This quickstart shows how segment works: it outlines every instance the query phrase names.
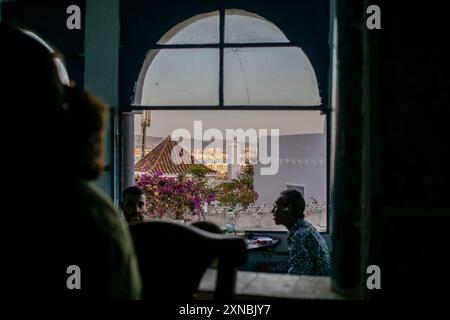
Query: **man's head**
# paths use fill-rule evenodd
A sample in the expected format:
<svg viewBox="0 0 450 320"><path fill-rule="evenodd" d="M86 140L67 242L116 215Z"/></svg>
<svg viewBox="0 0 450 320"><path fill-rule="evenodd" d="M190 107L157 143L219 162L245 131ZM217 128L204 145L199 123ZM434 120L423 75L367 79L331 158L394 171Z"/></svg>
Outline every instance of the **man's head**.
<svg viewBox="0 0 450 320"><path fill-rule="evenodd" d="M123 200L122 207L125 217L129 223L132 222L136 222L143 221L146 211L146 200L144 191L140 188L136 186L132 186L127 188L123 191Z"/></svg>
<svg viewBox="0 0 450 320"><path fill-rule="evenodd" d="M40 169L35 173L43 179L53 172L59 172L62 168L62 164L59 168L55 168L66 161L59 160L61 156L59 149L64 141L61 129L65 127L63 123L63 87L59 80L56 67L49 50L35 39L16 28L0 23L0 40L3 45L0 51L0 82L2 86L0 98L0 104L2 108L2 118L7 119L20 119L20 127L27 130L19 130L14 139L5 139L4 149L15 156L3 159L9 163L4 166L10 166L28 168L30 164L30 155L38 155L33 157L33 166ZM26 177L26 169L22 172L16 172L13 181L23 181L17 174ZM23 143L18 143L14 141L24 141L32 134L32 140L40 143L26 143L26 148ZM3 125L2 136L6 136L12 132Z"/></svg>
<svg viewBox="0 0 450 320"><path fill-rule="evenodd" d="M0 77L2 81L2 94L0 98L4 104L11 103L5 111L11 108L14 112L26 110L28 117L23 117L22 122L30 118L29 122L23 122L28 125L37 122L35 117L40 120L50 116L55 117L62 112L63 87L59 79L56 66L50 51L33 37L16 28L0 23L0 38L3 44L0 54L0 63L1 69ZM47 124L52 124L54 123L47 120ZM22 110L18 107L28 107Z"/></svg>
<svg viewBox="0 0 450 320"><path fill-rule="evenodd" d="M275 223L278 224L285 225L288 229L300 218L304 218L305 201L301 193L295 190L285 190L280 193L280 195L275 202L272 212L274 216Z"/></svg>

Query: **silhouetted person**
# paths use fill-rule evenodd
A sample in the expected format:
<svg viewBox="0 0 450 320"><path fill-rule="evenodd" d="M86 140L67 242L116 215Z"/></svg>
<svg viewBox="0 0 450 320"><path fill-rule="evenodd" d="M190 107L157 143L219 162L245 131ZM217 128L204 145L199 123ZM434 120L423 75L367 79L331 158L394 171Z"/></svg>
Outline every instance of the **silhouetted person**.
<svg viewBox="0 0 450 320"><path fill-rule="evenodd" d="M273 209L274 219L276 224L284 225L289 231L287 239L288 245L289 257L287 261L276 266L271 270L275 272L304 275L328 276L330 273L330 256L326 242L317 230L308 222L304 218L305 202L301 193L295 190L287 190L282 192L276 201Z"/></svg>
<svg viewBox="0 0 450 320"><path fill-rule="evenodd" d="M127 188L123 192L123 201L121 205L124 215L128 223L132 223L141 222L145 220L147 208L146 210L146 201L145 192L140 188L136 186L132 186Z"/></svg>
<svg viewBox="0 0 450 320"><path fill-rule="evenodd" d="M74 215L83 212L92 223L91 241L85 243L90 251L85 248L79 253L80 259L85 264L86 290L96 297L119 298L124 299L139 298L140 290L140 280L134 248L129 234L128 227L124 224L112 202L90 182L102 175L104 164L104 138L107 113L107 106L87 92L74 87L66 87L66 101L68 105L68 145L71 151L67 151L72 161L68 162L72 171L68 171L69 179L73 179L73 195L68 194L75 209ZM85 259L85 252L89 252L94 255ZM88 231L84 228L85 221L79 228ZM75 252L79 246L74 242Z"/></svg>
<svg viewBox="0 0 450 320"><path fill-rule="evenodd" d="M99 177L103 169L104 128L107 114L106 106L87 93L75 88L64 87L59 80L53 59L47 48L19 30L0 24L0 41L2 45L0 64L2 89L0 97L5 119L13 125L13 130L1 133L8 138L4 148L10 153L4 164L7 188L4 201L15 204L6 216L12 220L6 225L12 230L11 240L2 257L6 267L5 282L12 281L7 292L11 296L23 298L58 298L62 297L134 299L140 297L140 278L129 232L109 199L96 189L90 181Z"/></svg>

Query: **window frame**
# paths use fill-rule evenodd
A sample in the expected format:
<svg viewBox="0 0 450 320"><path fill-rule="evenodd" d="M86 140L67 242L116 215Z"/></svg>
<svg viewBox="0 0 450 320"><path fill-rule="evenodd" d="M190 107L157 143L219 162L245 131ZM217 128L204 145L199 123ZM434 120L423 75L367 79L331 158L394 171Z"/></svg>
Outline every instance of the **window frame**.
<svg viewBox="0 0 450 320"><path fill-rule="evenodd" d="M224 105L224 48L272 47L287 47L302 48L303 43L291 42L266 42L244 43L225 43L225 13L228 8L222 7L217 10L219 13L219 43L201 44L157 44L149 45L147 52L153 50L170 49L174 50L179 49L206 49L208 48L219 49L219 103L216 105L204 105L200 106L190 105L154 105L150 106L138 105L132 103L117 109L118 113L118 129L117 133L120 143L118 143L119 157L118 165L119 177L118 185L123 190L124 174L124 169L123 158L125 134L123 120L125 114L130 114L141 113L142 111L161 110L171 111L182 110L204 111L217 110L227 111L230 110L246 110L263 111L268 110L291 111L320 111L320 114L325 116L325 122L326 178L325 195L326 193L327 226L325 231L320 231L321 234L330 235L330 176L331 172L330 168L331 160L330 156L331 150L331 125L332 127L331 115L332 109L330 105L330 89L328 84L327 89L327 101L325 102L321 98L321 104L309 106L305 105L291 105L287 106L279 105ZM313 43L304 43L304 45L310 45ZM119 195L121 201L121 195Z"/></svg>

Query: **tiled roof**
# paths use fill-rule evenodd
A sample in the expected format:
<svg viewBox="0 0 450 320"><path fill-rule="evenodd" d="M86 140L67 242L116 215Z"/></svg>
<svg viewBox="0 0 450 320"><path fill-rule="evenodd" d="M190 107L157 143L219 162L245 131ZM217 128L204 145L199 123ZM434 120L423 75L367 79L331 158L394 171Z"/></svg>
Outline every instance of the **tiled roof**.
<svg viewBox="0 0 450 320"><path fill-rule="evenodd" d="M189 168L195 164L196 166L201 165L195 160L193 156L180 146L180 150L178 154L178 159L181 163L176 165L172 160L171 156L173 148L179 143L172 141L169 135L158 145L135 164L135 171L140 172L146 172L153 173L159 170L164 174L184 174L188 173ZM182 163L181 159L190 159L190 163ZM205 167L210 173L217 173L213 170Z"/></svg>

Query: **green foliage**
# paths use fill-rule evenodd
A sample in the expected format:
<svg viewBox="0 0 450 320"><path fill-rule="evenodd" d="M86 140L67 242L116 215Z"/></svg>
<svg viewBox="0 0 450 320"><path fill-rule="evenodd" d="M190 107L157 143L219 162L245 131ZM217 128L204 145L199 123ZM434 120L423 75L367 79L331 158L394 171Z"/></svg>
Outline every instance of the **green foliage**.
<svg viewBox="0 0 450 320"><path fill-rule="evenodd" d="M225 182L221 184L217 187L216 194L216 199L222 204L234 208L239 204L242 206L242 210L247 209L249 205L253 203L258 199L258 195L256 191L254 191L253 179L254 175L254 170L253 165L248 164L240 170L236 178L229 182Z"/></svg>
<svg viewBox="0 0 450 320"><path fill-rule="evenodd" d="M193 165L189 167L188 172L188 173L192 174L192 176L198 180L199 179L204 179L206 178L206 174L210 173L211 170L205 166L203 165Z"/></svg>

